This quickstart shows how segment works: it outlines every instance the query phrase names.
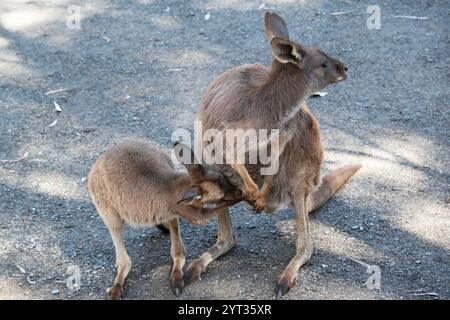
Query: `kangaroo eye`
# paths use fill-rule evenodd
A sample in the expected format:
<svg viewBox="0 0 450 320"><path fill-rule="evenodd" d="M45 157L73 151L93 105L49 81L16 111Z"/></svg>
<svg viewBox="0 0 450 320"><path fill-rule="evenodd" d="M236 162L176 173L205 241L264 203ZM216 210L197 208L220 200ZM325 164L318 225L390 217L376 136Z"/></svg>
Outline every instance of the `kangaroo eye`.
<svg viewBox="0 0 450 320"><path fill-rule="evenodd" d="M325 63L327 62L323 63L322 62L321 67L326 68L327 68L327 63Z"/></svg>

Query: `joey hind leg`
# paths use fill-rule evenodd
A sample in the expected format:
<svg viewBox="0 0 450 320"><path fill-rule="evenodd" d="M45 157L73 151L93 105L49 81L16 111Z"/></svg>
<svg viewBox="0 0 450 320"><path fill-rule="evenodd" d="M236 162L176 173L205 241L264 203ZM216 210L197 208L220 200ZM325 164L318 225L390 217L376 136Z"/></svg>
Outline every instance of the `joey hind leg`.
<svg viewBox="0 0 450 320"><path fill-rule="evenodd" d="M308 262L313 252L313 247L309 231L309 219L306 204L306 194L301 190L294 193L294 204L296 212L296 231L297 235L296 246L296 254L292 259L280 277L277 288L277 298L278 298L287 293L294 285L297 279L299 268L307 262Z"/></svg>
<svg viewBox="0 0 450 320"><path fill-rule="evenodd" d="M173 261L173 265L170 280L171 289L176 296L179 296L184 286L183 272L183 268L185 263L185 258L186 252L180 235L178 219L172 219L168 224L170 232L171 240L171 254Z"/></svg>
<svg viewBox="0 0 450 320"><path fill-rule="evenodd" d="M107 290L107 298L111 300L118 300L122 298L123 292L123 285L126 278L131 268L131 261L128 255L124 244L122 232L123 230L123 221L115 211L111 209L106 210L98 210L105 224L109 230L115 247L116 255L116 263L117 273L114 282L113 286Z"/></svg>
<svg viewBox="0 0 450 320"><path fill-rule="evenodd" d="M216 244L205 252L196 260L192 262L185 272L184 277L186 284L191 283L199 279L206 269L209 264L216 259L231 250L236 244L236 238L233 232L233 228L229 212L228 207L223 207L218 209L217 208L218 226L218 236Z"/></svg>

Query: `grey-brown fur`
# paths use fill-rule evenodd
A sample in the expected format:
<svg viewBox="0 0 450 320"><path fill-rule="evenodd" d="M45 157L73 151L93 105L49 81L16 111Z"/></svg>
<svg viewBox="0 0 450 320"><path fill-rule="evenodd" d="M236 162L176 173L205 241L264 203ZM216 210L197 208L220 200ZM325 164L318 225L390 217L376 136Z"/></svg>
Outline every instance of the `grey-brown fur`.
<svg viewBox="0 0 450 320"><path fill-rule="evenodd" d="M99 214L110 231L116 250L116 258L117 274L113 287L109 289L108 294L109 299L121 299L124 281L131 268L131 261L126 251L122 236L124 222L139 228L154 225L161 225L169 229L172 243L171 248L171 254L174 262L170 280L173 291L179 295L183 287L183 267L185 259L185 250L180 236L178 221L179 216L194 224L205 223L215 214L214 210L204 208L205 202L216 203L219 207L223 198L229 195L230 187L220 173L210 171L199 165L186 165L189 174L176 171L167 153L147 141L128 140L110 148L97 159L92 168L89 175L89 190L93 201ZM191 187L202 195L202 200L184 200Z"/></svg>
<svg viewBox="0 0 450 320"><path fill-rule="evenodd" d="M305 100L312 92L320 90L330 84L345 80L347 76L347 67L339 61L328 56L318 49L307 48L290 40L286 24L281 17L272 13L265 13L265 31L267 39L271 45L273 60L270 68L259 65L244 65L227 71L214 80L203 95L198 118L202 123L203 131L213 128L220 129L238 128L279 129L289 137L279 156L279 171L269 179L260 175L261 164L251 165L231 166L242 179L244 194L253 194L249 199L264 199L258 203L267 212L273 212L284 207L293 206L297 213L297 252L279 279L277 294L282 296L292 287L296 280L298 268L310 259L313 249L309 233L308 213L321 205L351 176L359 169L359 165L347 166L328 175L318 189L320 179L320 169L323 159L323 151L320 139L320 129L318 123L306 105ZM186 272L186 278L192 281L198 278L210 262L232 248L236 242L227 208L221 208L218 214L219 231L217 244L191 264ZM234 175L228 168L221 168L228 175ZM211 141L203 141L203 147Z"/></svg>

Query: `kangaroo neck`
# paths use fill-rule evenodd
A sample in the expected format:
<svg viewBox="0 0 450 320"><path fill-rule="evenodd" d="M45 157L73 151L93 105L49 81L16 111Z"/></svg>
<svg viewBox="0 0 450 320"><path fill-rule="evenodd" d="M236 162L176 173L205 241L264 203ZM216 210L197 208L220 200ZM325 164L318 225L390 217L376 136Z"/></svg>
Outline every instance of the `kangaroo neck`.
<svg viewBox="0 0 450 320"><path fill-rule="evenodd" d="M296 65L292 63L282 63L275 59L273 59L267 82L262 89L264 93L266 100L270 102L270 108L277 116L277 120L281 126L295 116L295 115L300 109L301 102L305 100L307 93L307 75Z"/></svg>

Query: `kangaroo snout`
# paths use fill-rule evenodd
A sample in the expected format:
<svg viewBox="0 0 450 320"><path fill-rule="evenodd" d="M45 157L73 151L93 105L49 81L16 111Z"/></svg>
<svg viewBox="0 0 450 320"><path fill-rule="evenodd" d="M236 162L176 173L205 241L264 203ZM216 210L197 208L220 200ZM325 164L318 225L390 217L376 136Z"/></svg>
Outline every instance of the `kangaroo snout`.
<svg viewBox="0 0 450 320"><path fill-rule="evenodd" d="M348 66L341 62L337 60L335 60L335 66L336 72L338 75L336 79L336 82L340 82L346 80L348 75Z"/></svg>

